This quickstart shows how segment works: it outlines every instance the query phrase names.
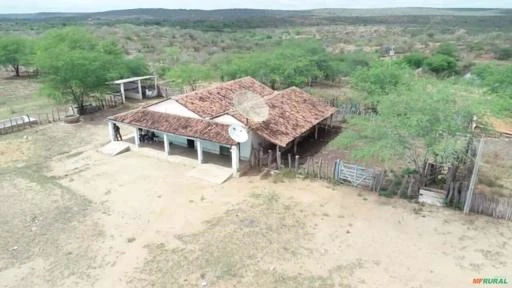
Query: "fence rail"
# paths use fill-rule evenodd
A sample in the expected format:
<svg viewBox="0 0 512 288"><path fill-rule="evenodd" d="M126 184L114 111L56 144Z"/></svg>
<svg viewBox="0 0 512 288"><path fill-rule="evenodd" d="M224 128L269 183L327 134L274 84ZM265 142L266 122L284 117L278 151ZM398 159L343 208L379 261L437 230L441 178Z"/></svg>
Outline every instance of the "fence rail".
<svg viewBox="0 0 512 288"><path fill-rule="evenodd" d="M33 113L28 113L2 120L0 120L0 135L11 133L29 128L35 125L39 125L57 122L65 119L67 115L77 114L76 108L72 106L55 106L46 111L42 111ZM89 102L85 107L86 114L90 114L107 109L116 107L122 104L122 99L121 101L113 96L102 99L96 99Z"/></svg>

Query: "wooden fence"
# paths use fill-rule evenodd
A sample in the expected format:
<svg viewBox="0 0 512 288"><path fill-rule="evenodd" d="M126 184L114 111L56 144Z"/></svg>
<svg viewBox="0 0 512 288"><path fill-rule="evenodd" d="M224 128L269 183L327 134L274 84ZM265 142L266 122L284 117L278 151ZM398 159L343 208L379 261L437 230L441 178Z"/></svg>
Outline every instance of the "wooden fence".
<svg viewBox="0 0 512 288"><path fill-rule="evenodd" d="M252 167L266 168L278 170L284 169L288 169L299 175L313 178L322 179L344 183L349 183L354 186L363 188L379 192L384 180L384 173L376 170L370 169L357 165L345 163L341 160L327 161L321 158L307 157L303 157L289 153L284 155L280 151L268 150L264 153L262 148L258 150L254 149L252 154L251 163Z"/></svg>
<svg viewBox="0 0 512 288"><path fill-rule="evenodd" d="M31 113L27 113L21 116L17 116L2 120L0 120L0 135L6 134L26 129L35 125L39 125L62 121L67 115L71 115L77 112L75 108L71 106L57 106L49 109L50 110ZM122 104L119 100L112 97L108 97L104 99L96 99L89 102L86 106L86 114L91 114L103 110L116 107Z"/></svg>
<svg viewBox="0 0 512 288"><path fill-rule="evenodd" d="M486 215L494 217L511 221L512 219L512 199L508 198L488 196L488 195L481 193L475 193L472 200L471 205L470 211L474 213Z"/></svg>

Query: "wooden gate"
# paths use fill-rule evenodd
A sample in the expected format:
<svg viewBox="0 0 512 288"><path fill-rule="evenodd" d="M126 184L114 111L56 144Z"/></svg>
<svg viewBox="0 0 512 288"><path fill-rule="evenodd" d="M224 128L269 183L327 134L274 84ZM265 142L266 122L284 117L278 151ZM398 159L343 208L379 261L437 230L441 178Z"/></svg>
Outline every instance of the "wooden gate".
<svg viewBox="0 0 512 288"><path fill-rule="evenodd" d="M372 187L375 179L375 173L372 169L368 169L364 167L344 163L340 160L336 160L334 164L334 176L335 180L342 182L348 182L357 187L358 186Z"/></svg>

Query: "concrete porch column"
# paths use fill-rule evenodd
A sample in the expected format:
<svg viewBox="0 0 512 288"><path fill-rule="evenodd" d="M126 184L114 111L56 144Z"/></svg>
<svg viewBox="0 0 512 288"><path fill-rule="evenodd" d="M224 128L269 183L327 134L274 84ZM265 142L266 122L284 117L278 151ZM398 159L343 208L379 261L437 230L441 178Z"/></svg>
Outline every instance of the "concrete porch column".
<svg viewBox="0 0 512 288"><path fill-rule="evenodd" d="M137 81L138 87L138 91L140 99L141 101L143 98L142 93L141 80L139 80Z"/></svg>
<svg viewBox="0 0 512 288"><path fill-rule="evenodd" d="M169 143L168 136L167 134L164 134L164 149L165 153L167 156L170 155L170 147Z"/></svg>
<svg viewBox="0 0 512 288"><path fill-rule="evenodd" d="M115 137L114 124L113 122L108 122L108 126L110 139L111 142L115 141Z"/></svg>
<svg viewBox="0 0 512 288"><path fill-rule="evenodd" d="M125 96L124 83L122 83L121 82L120 87L122 97L123 105L125 102Z"/></svg>
<svg viewBox="0 0 512 288"><path fill-rule="evenodd" d="M139 130L138 128L134 128L135 136L134 140L136 147L139 147L140 146L139 135Z"/></svg>
<svg viewBox="0 0 512 288"><path fill-rule="evenodd" d="M238 177L239 167L239 153L237 145L233 145L231 148L232 163L233 177Z"/></svg>
<svg viewBox="0 0 512 288"><path fill-rule="evenodd" d="M196 140L196 145L198 160L199 164L202 164L203 162L203 153L202 149L201 142L200 140Z"/></svg>

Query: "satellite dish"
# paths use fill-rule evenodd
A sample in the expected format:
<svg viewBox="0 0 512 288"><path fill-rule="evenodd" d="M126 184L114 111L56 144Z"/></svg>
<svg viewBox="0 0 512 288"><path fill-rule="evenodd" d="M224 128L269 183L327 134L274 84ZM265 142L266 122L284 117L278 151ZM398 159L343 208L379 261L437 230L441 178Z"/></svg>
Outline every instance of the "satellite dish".
<svg viewBox="0 0 512 288"><path fill-rule="evenodd" d="M237 142L239 143L243 143L247 141L249 137L248 134L247 130L243 127L239 125L232 125L228 128L228 132L231 138Z"/></svg>
<svg viewBox="0 0 512 288"><path fill-rule="evenodd" d="M260 122L265 121L268 117L269 113L269 109L262 96L248 90L247 90L236 93L233 97L233 103L234 109L240 113L245 117L255 122Z"/></svg>

